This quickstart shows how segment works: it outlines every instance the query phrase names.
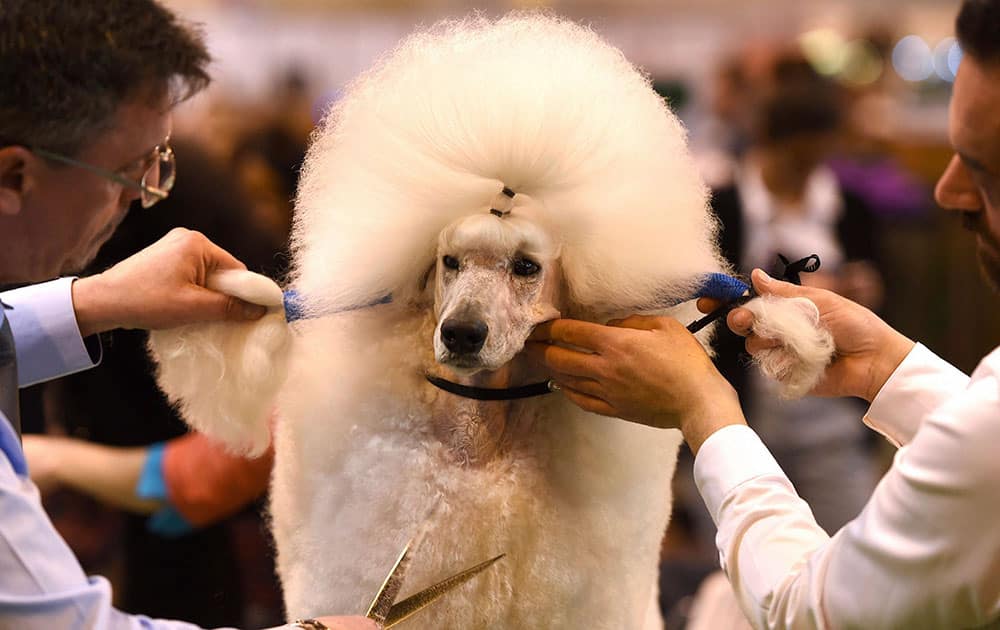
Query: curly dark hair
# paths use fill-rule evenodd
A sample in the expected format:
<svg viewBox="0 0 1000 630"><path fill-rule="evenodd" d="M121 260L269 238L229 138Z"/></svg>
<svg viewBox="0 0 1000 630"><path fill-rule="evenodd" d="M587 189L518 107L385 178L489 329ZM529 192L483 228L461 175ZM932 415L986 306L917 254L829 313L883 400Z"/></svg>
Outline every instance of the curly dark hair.
<svg viewBox="0 0 1000 630"><path fill-rule="evenodd" d="M172 105L184 100L206 87L211 82L205 67L211 62L200 31L180 22L172 13L153 0L109 0L73 2L62 0L0 0L0 145L25 144L73 155L109 127L119 106L133 98L168 98Z"/></svg>
<svg viewBox="0 0 1000 630"><path fill-rule="evenodd" d="M964 0L956 20L956 35L964 52L970 55L980 62L991 64L1000 64L1000 0Z"/></svg>

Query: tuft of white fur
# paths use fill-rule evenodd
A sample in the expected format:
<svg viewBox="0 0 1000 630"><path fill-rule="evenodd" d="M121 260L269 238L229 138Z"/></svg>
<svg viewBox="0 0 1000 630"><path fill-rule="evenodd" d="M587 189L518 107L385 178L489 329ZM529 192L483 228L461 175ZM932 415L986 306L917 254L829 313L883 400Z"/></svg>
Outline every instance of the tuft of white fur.
<svg viewBox="0 0 1000 630"><path fill-rule="evenodd" d="M177 405L185 420L194 428L218 440L235 452L257 455L263 452L271 441L269 421L274 398L285 382L291 334L282 308L283 298L281 289L270 279L247 271L225 271L214 274L207 280L208 287L245 300L274 308L259 320L252 322L220 322L195 324L168 330L150 332L149 348L158 367L158 383L170 401Z"/></svg>
<svg viewBox="0 0 1000 630"><path fill-rule="evenodd" d="M761 296L750 301L744 306L754 314L753 332L760 337L781 340L780 346L755 353L753 358L765 375L779 382L781 397L794 398L804 396L818 383L826 367L832 359L835 347L831 333L821 325L819 310L813 302L806 298L787 298L775 296Z"/></svg>
<svg viewBox="0 0 1000 630"><path fill-rule="evenodd" d="M281 288L272 280L265 276L245 270L228 269L213 272L206 280L207 288L238 298L250 303L270 307L282 307L284 303L284 297Z"/></svg>

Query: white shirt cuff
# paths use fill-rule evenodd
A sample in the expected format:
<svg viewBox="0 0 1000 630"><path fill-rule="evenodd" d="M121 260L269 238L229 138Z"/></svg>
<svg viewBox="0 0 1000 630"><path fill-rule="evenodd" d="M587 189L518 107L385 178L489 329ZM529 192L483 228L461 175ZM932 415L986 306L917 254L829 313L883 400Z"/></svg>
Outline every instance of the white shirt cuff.
<svg viewBox="0 0 1000 630"><path fill-rule="evenodd" d="M714 521L718 526L720 509L726 496L734 489L747 481L764 476L785 476L778 464L755 432L746 425L729 425L715 432L706 439L699 450L694 463L694 477L700 493Z"/></svg>
<svg viewBox="0 0 1000 630"><path fill-rule="evenodd" d="M910 442L926 416L949 398L963 390L968 385L969 377L936 355L918 342L907 356L890 376L872 402L863 419L865 424L884 436L891 443L897 447Z"/></svg>
<svg viewBox="0 0 1000 630"><path fill-rule="evenodd" d="M93 367L98 361L92 360L78 326L73 305L71 287L75 278L67 277L39 284L27 286L3 293L0 298L12 308L4 312L10 323L14 338L20 387L26 387L47 380Z"/></svg>

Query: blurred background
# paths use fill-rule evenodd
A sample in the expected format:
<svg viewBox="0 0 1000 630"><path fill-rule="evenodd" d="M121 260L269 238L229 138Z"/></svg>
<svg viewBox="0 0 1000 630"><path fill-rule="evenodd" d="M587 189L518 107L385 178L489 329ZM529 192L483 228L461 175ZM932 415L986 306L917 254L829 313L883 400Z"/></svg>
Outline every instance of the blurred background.
<svg viewBox="0 0 1000 630"><path fill-rule="evenodd" d="M713 188L726 235L731 236L741 208L722 207L756 184L779 202L809 213L812 186L821 180L856 217L850 226L827 225L841 244L822 283L870 305L895 326L967 372L1000 341L999 302L979 279L972 237L933 203L933 185L951 156L947 134L948 99L962 53L951 36L959 2L951 0L596 0L459 2L450 0L165 0L183 18L202 25L214 60L212 87L176 111L173 139L180 173L174 195L151 211L134 211L94 267L96 272L142 247L176 224L199 229L259 270L279 278L288 265L285 249L298 171L312 128L350 80L415 28L475 10L494 16L513 9L547 9L592 26L642 68L689 129L691 147L706 182ZM119 511L84 488L58 483L46 484L46 506L88 570L112 577L120 605L131 611L180 618L208 625L256 627L277 622L283 617L261 510L262 481L240 511L227 510L179 532L156 526L148 509ZM25 423L36 432L126 449L179 439L186 430L153 387L142 335L122 330L106 337L103 369L24 392ZM855 515L891 455L881 440L860 426L864 406L829 407L816 412L848 419L851 429L802 436L774 446L800 492L817 505L833 494L851 499L816 509L822 525L832 531ZM717 566L711 526L688 477L690 462L681 462L675 489L677 508L664 548L662 606L668 629L689 626L694 590ZM754 417L780 417L753 376L733 376L748 399L748 416L763 434L797 434ZM768 172L781 164L803 167L797 181L773 181ZM737 270L755 261L750 253L726 250ZM836 457L826 469L815 464L817 450ZM152 579L142 569L152 563L169 570Z"/></svg>

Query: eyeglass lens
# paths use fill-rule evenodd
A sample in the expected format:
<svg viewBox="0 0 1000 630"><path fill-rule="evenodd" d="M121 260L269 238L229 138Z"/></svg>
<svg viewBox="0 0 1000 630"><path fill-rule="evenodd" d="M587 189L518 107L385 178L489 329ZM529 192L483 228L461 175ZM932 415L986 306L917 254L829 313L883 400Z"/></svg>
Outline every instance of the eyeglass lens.
<svg viewBox="0 0 1000 630"><path fill-rule="evenodd" d="M175 159L171 147L163 147L150 167L144 174L141 181L142 185L141 201L143 208L148 208L167 197L174 184L175 178Z"/></svg>

